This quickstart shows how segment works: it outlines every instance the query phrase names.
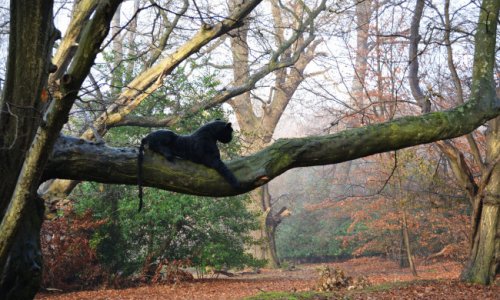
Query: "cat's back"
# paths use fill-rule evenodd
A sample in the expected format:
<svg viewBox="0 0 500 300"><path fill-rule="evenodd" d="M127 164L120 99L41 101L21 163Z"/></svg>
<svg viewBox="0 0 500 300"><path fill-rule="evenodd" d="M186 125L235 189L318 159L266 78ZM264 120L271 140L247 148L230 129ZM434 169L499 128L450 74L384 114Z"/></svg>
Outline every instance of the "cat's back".
<svg viewBox="0 0 500 300"><path fill-rule="evenodd" d="M169 141L176 138L177 136L177 134L170 130L160 129L162 130L158 130L151 133L146 136L146 139L150 141L155 140L160 140Z"/></svg>

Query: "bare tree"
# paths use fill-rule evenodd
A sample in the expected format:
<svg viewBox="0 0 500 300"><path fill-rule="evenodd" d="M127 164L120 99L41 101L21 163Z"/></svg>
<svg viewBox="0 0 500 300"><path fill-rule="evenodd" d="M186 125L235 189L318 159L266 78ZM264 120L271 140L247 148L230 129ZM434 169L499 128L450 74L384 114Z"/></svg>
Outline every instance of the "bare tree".
<svg viewBox="0 0 500 300"><path fill-rule="evenodd" d="M316 38L315 29L315 19L326 7L326 1L322 1L317 7L310 8L302 1L293 2L289 8L279 1L271 1L272 21L274 25L272 34L276 48L270 50L271 55L267 64L269 71L273 71L274 83L269 89L267 99L264 99L249 91L233 98L229 102L234 111L240 127L246 154L250 154L262 149L272 141L273 134L280 119L291 100L296 90L305 78L305 70L309 63L314 59L317 46L321 43L321 39ZM253 202L252 208L267 216L269 220L261 223L260 231L254 233L254 239L264 241L263 247L255 246L253 252L256 257L269 259L271 266L275 267L279 265L274 244L274 229L265 224L274 224L271 219L273 215L269 192L267 187L255 192L252 196ZM252 64L249 58L250 52L248 37L250 27L249 23L235 31L231 40L232 64L234 80L237 85L241 85L251 81L252 75L250 71ZM231 10L240 5L240 1L232 1ZM291 32L290 37L286 37L286 27ZM259 30L265 30L257 28L257 35L262 34Z"/></svg>
<svg viewBox="0 0 500 300"><path fill-rule="evenodd" d="M465 159L463 153L449 140L440 141L436 144L446 156L453 172L459 184L467 194L472 207L471 250L469 263L462 273L462 277L469 281L487 284L494 280L499 264L495 257L500 257L500 249L495 243L498 230L497 226L500 222L500 215L497 201L493 200L495 195L499 193L500 168L499 164L500 158L500 148L497 142L500 119L496 118L488 122L486 134L486 158L482 157L473 133L466 134L466 139L469 145L473 157L481 173L480 178L475 179L472 171ZM409 78L411 90L414 97L424 113L431 111L431 104L429 95L425 95L420 87L419 78L418 46L421 38L419 33L420 23L425 5L425 1L417 0L411 27L409 54L410 63ZM464 104L464 94L461 81L456 69L451 44L452 25L450 18L450 1L446 0L444 6L444 14L441 19L444 30L443 41L446 48L448 66L455 91L456 103Z"/></svg>

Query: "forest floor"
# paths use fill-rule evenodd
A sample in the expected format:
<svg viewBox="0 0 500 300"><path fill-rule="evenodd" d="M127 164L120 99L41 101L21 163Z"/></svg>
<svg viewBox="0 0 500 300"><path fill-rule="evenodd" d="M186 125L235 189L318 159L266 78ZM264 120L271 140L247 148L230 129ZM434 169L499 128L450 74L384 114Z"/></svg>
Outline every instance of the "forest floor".
<svg viewBox="0 0 500 300"><path fill-rule="evenodd" d="M496 284L486 287L459 282L458 277L462 268L459 263L448 261L435 262L428 264L421 263L417 264L418 277L414 277L408 269L400 269L397 263L380 258L361 258L337 263L313 264L299 265L292 271L263 269L260 274L241 275L229 278L207 279L200 279L190 282L185 282L174 284L164 284L143 286L123 289L103 289L88 291L48 293L43 291L37 295L36 299L58 300L81 299L97 300L102 299L241 299L254 296L250 299L311 299L319 300L326 299L485 299L500 299L500 285ZM318 268L325 265L340 268L350 277L366 276L373 286L361 290L341 290L330 293L316 293L319 277Z"/></svg>

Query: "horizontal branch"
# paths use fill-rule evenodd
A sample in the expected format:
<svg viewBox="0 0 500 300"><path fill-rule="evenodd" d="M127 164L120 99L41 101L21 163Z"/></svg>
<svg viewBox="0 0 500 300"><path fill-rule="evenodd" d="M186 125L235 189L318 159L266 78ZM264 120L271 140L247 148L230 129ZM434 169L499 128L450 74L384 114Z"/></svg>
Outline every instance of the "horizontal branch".
<svg viewBox="0 0 500 300"><path fill-rule="evenodd" d="M500 114L499 105L485 110L478 110L473 101L464 105L445 112L435 112L416 117L410 116L379 124L353 129L330 135L288 139L280 139L272 145L255 154L228 162L228 166L242 183L242 189L233 190L215 171L200 165L178 159L171 163L159 155L146 151L144 162L144 185L189 194L211 196L227 196L245 193L265 183L291 168L339 163L374 154L456 137L466 134ZM137 181L137 148L114 148L70 137L60 137L44 175L44 179L56 178L135 185Z"/></svg>

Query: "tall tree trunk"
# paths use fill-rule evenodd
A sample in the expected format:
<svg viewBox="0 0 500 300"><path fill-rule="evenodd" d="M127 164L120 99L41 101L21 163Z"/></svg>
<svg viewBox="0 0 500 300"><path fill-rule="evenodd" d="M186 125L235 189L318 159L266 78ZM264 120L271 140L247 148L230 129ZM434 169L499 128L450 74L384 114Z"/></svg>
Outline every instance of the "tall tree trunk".
<svg viewBox="0 0 500 300"><path fill-rule="evenodd" d="M368 42L370 27L370 20L373 13L371 0L367 0L363 1L356 1L355 13L356 17L356 53L354 65L354 75L351 87L351 97L354 104L357 109L364 109L366 105L364 99L367 92L365 85L368 67L368 61L369 47ZM355 126L360 126L359 121L356 122Z"/></svg>
<svg viewBox="0 0 500 300"><path fill-rule="evenodd" d="M271 200L271 195L269 192L269 185L267 184L261 187L262 193L262 201L266 208L263 217L263 221L266 223L260 227L265 229L266 245L266 254L269 259L269 266L273 268L278 268L281 264L279 258L277 254L276 243L275 237L277 228L284 218L290 216L291 212L286 207L282 207L277 213L273 214L273 208Z"/></svg>
<svg viewBox="0 0 500 300"><path fill-rule="evenodd" d="M500 118L498 118L490 122L490 127L487 136L487 169L482 179L482 184L475 200L474 214L472 223L471 250L468 262L460 277L466 281L483 284L491 284L499 272L500 260L500 163Z"/></svg>
<svg viewBox="0 0 500 300"><path fill-rule="evenodd" d="M486 133L487 140L486 151L486 167L482 174L482 182L473 203L473 211L471 245L471 251L468 262L461 275L462 280L484 284L490 284L499 272L500 258L500 176L500 118L497 118L489 122L489 127ZM490 20L497 20L499 15L500 1L484 0L482 6L476 36L496 36L498 22ZM478 55L479 49L495 54L495 39L487 38L476 42L474 65L484 62L484 64L492 63L494 60L486 55ZM489 95L494 90L494 83L491 78L489 83L486 79L482 85L473 86L472 91L480 90L490 98L495 100L498 106L500 94L498 88L495 94ZM484 68L483 73L492 72L492 68Z"/></svg>
<svg viewBox="0 0 500 300"><path fill-rule="evenodd" d="M276 53L272 55L271 60L275 60L273 64L296 57L293 63L293 68L280 68L272 72L276 77L268 99L262 102L261 112L255 112L259 109L252 103L249 91L234 98L229 102L235 112L242 135L246 154L257 152L271 143L274 131L282 115L295 92L304 79L304 70L314 57L316 48L320 41L314 39L314 35L305 33L309 29L301 25L312 23L314 19L325 7L324 1L313 10L308 10L308 14L302 14L306 9L302 1L293 1L287 4L298 15L303 15L303 19L285 20L281 6L285 4L274 0L271 3L272 14L275 28L274 33L277 46ZM250 65L249 56L250 50L247 42L249 25L246 21L245 24L233 32L231 40L231 48L233 60L233 73L235 85L241 85L250 81ZM267 227L266 222L261 222L262 228L258 231L254 232L253 237L257 240L262 241L262 245L253 247L252 252L258 258L271 260L270 267L279 265L273 243L274 229ZM268 208L272 209L270 203L265 205L262 196L265 192L259 189L251 194L253 209L265 214ZM285 32L287 25L298 31L287 40ZM238 6L242 0L233 0L229 2L230 10ZM292 25L288 25L286 21L291 21Z"/></svg>
<svg viewBox="0 0 500 300"><path fill-rule="evenodd" d="M45 89L50 65L50 53L54 40L58 35L52 23L52 1L19 0L10 2L10 25L9 48L5 86L0 102L0 173L3 177L0 186L0 216L1 220L0 241L0 299L32 299L38 290L41 277L42 266L39 235L43 216L43 206L31 187L20 190L28 200L24 209L19 211L20 217L6 220L7 214L16 208L13 195L18 188L24 173L23 166L35 134L41 121L45 105L41 98L42 90Z"/></svg>
<svg viewBox="0 0 500 300"><path fill-rule="evenodd" d="M79 90L94 60L100 45L108 33L110 16L119 1L112 0L100 4L93 18L87 25L95 30L87 30L80 40L80 47L76 54L81 64L73 63L61 82L60 95L57 100L51 100L46 104L41 96L43 90L47 88L48 73L51 68L50 55L54 40L59 35L53 26L52 1L19 0L10 3L10 38L6 85L1 101L0 130L5 136L0 137L0 174L8 175L0 188L0 210L2 214L2 220L0 224L0 266L2 299L23 299L32 298L38 289L42 264L40 256L40 245L39 236L43 215L36 192L46 163Z"/></svg>
<svg viewBox="0 0 500 300"><path fill-rule="evenodd" d="M261 142L256 138L259 127L258 119L253 110L250 92L246 92L235 97L229 102L235 111L236 118L240 127L240 132L244 138L243 141L244 153L251 153L260 148ZM244 25L233 31L234 36L231 37L231 49L233 61L233 76L235 85L242 85L249 79L249 50L247 41L249 25L246 21ZM267 246L265 231L265 219L261 224L260 229L252 232L251 236L257 244L250 246L249 252L255 257L261 259L269 259L266 255L267 250ZM262 188L258 188L251 192L250 196L252 200L249 205L249 209L261 214L265 211L265 206L263 202L263 192ZM234 0L229 2L229 7L231 11L235 9L242 2L239 0Z"/></svg>
<svg viewBox="0 0 500 300"><path fill-rule="evenodd" d="M368 62L369 46L368 41L370 30L370 20L373 13L371 0L366 0L364 1L355 1L356 43L356 53L354 63L354 75L352 80L350 93L353 105L357 110L364 110L366 106L364 99L367 92L365 85L368 67ZM344 194L349 193L348 182L351 177L350 173L354 161L349 161L339 165L339 179L338 183L342 186ZM348 122L347 127L349 128L353 128L361 126L360 119L354 118Z"/></svg>
<svg viewBox="0 0 500 300"><path fill-rule="evenodd" d="M46 81L50 61L49 52L51 48L50 40L53 32L52 17L52 5L51 1L27 1L12 1L10 8L10 32L9 49L5 87L0 102L0 174L4 175L0 189L0 217L2 217L9 203L25 157L41 119L44 104L39 100Z"/></svg>
<svg viewBox="0 0 500 300"><path fill-rule="evenodd" d="M123 57L123 35L120 35L121 26L120 22L121 10L121 4L116 11L113 17L111 27L111 34L114 38L112 42L113 68L111 79L111 93L110 98L114 98L119 94L122 89L123 85L123 76L125 67L121 64L124 64Z"/></svg>
<svg viewBox="0 0 500 300"><path fill-rule="evenodd" d="M275 240L275 233L277 225L273 220L271 200L271 196L269 192L269 185L267 184L260 188L262 191L262 201L266 208L264 215L264 220L265 224L263 224L262 228L265 229L266 256L269 260L269 267L276 268L280 266L280 263L277 254Z"/></svg>
<svg viewBox="0 0 500 300"><path fill-rule="evenodd" d="M16 237L5 266L4 271L0 280L0 299L32 299L38 291L42 278L42 269L43 265L40 240L40 232L44 215L43 199L37 197L30 200L28 212L23 217L19 231Z"/></svg>
<svg viewBox="0 0 500 300"><path fill-rule="evenodd" d="M498 118L490 123L490 127L487 133L487 148L486 167L484 167L476 144L471 134L467 138L471 147L474 158L480 166L482 173L480 186L478 187L461 153L448 142L438 143L439 148L447 157L458 180L470 198L473 208L472 214L471 243L471 250L468 263L461 274L461 278L467 281L485 284L490 284L498 272L499 260L499 204L500 169L498 165L498 160L500 149L499 140ZM495 39L497 28L497 22L499 10L500 2L491 0L483 0L476 34L477 38L475 48L474 65L484 64L490 67L475 70L475 75L484 74L485 78L476 82L472 89L472 94L479 91L487 98L495 101L493 76L485 74L492 73L495 49ZM430 111L431 106L419 86L418 67L418 57L419 25L425 1L418 0L416 4L415 13L412 20L409 55L410 59L409 78L412 93L424 112ZM453 61L453 55L451 51L450 34L449 1L445 1L445 40L447 44L448 56L448 63L456 89L459 103L463 103L463 94L460 82ZM498 106L498 99L498 90L495 97Z"/></svg>
<svg viewBox="0 0 500 300"><path fill-rule="evenodd" d="M403 211L403 216L402 221L403 219L402 228L403 240L404 242L406 253L408 263L411 271L414 276L417 276L417 272L415 267L411 250L410 243L408 228L407 220L406 211Z"/></svg>
<svg viewBox="0 0 500 300"><path fill-rule="evenodd" d="M408 257L405 253L404 233L404 226L402 221L401 223L401 227L399 243L399 267L402 268L406 268L410 265L409 264L407 257Z"/></svg>

